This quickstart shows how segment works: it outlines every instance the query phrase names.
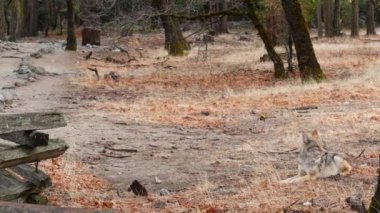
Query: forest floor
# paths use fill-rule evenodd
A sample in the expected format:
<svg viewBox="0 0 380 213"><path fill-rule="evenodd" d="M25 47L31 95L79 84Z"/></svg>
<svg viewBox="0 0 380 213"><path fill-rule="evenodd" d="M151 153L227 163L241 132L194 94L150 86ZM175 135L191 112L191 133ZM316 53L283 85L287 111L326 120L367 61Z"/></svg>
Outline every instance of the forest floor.
<svg viewBox="0 0 380 213"><path fill-rule="evenodd" d="M379 166L378 155L380 151L380 38L376 36L353 39L346 37L331 39L313 39L316 53L327 78L326 82L318 84L312 83L302 85L298 75L293 73L288 80L277 80L273 78L272 63L259 61L266 52L256 33L236 31L216 38L214 43L208 45L207 56L203 44L194 40L193 47L187 57L168 57L163 48L163 34L136 35L118 41L118 45L128 50L129 55L115 47L112 39L104 39L101 47L81 46L76 53L63 51L61 39L29 39L21 43L11 44L14 48L3 49L0 42L0 88L0 92L8 101L2 111L8 113L44 111L63 111L68 127L46 131L52 135L63 139L71 146L66 154L58 160L43 162L43 169L52 176L54 186L45 191L53 205L106 209L111 208L121 212L278 212L285 209L300 210L307 212L327 211L351 212L345 200L348 196L360 194L368 206L376 183L376 170ZM281 185L276 182L297 173L297 151L301 143L301 131L310 132L317 129L330 150L343 154L354 167L349 177L337 177L295 184ZM38 59L28 59L32 65L44 67L52 75L38 76L19 87L12 87L20 79L13 71L19 66L20 60L43 48L51 48L51 52ZM138 180L149 192L149 197L137 197L127 190L133 180ZM100 80L90 71L89 67L99 70ZM90 51L94 52L89 60L83 59ZM249 41L239 40L241 35L248 37ZM168 195L159 195L168 191Z"/></svg>

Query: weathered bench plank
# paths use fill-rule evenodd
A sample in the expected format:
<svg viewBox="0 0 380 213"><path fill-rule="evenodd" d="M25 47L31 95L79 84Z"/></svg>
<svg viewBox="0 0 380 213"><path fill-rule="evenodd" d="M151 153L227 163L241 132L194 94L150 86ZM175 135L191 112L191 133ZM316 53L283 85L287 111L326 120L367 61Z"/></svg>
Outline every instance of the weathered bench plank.
<svg viewBox="0 0 380 213"><path fill-rule="evenodd" d="M4 202L0 201L0 212L3 213L42 213L40 212L47 213L112 213L115 211L107 210L98 210L84 209L64 208L53 206L44 206L38 205L24 204L18 203Z"/></svg>
<svg viewBox="0 0 380 213"><path fill-rule="evenodd" d="M67 125L62 114L52 112L54 113L36 113L14 114L0 114L0 134L4 134L8 133L24 131L31 130L37 130L50 129L54 128L63 127Z"/></svg>
<svg viewBox="0 0 380 213"><path fill-rule="evenodd" d="M49 144L46 146L40 146L33 148L26 146L20 146L4 150L0 150L0 169L19 165L21 164L30 163L46 159L54 158L59 156L63 154L68 148L67 144L63 140L57 139L49 140Z"/></svg>
<svg viewBox="0 0 380 213"><path fill-rule="evenodd" d="M8 201L15 200L20 197L24 196L33 191L35 187L32 183L28 182L26 182L15 177L13 174L6 170L0 170L0 200Z"/></svg>
<svg viewBox="0 0 380 213"><path fill-rule="evenodd" d="M114 213L114 211L108 210L97 210L81 209L67 208L63 208L51 206L44 206L38 205L24 204L8 202L4 202L0 201L0 212L3 213Z"/></svg>
<svg viewBox="0 0 380 213"><path fill-rule="evenodd" d="M22 131L18 132L15 132L3 134L0 134L0 138L4 140L7 140L16 143L20 145L26 145L30 147L42 146L46 146L47 145L49 140L49 136L48 134L36 131Z"/></svg>
<svg viewBox="0 0 380 213"><path fill-rule="evenodd" d="M27 164L23 164L15 167L10 168L8 168L24 178L29 182L35 185L37 189L35 190L39 191L52 185L50 177L46 174L40 170L38 171L36 171L35 167L31 166Z"/></svg>

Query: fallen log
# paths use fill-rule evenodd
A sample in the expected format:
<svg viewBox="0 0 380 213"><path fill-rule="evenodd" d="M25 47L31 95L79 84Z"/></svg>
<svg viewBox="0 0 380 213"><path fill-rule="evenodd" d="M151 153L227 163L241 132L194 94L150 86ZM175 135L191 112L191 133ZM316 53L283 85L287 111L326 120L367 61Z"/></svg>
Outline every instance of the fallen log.
<svg viewBox="0 0 380 213"><path fill-rule="evenodd" d="M61 113L26 113L24 114L4 114L0 115L0 134L32 130L37 130L50 129L54 128L63 127L67 125Z"/></svg>
<svg viewBox="0 0 380 213"><path fill-rule="evenodd" d="M0 150L0 169L15 166L22 164L35 162L43 160L57 157L63 154L68 148L67 144L62 140L56 139L52 139L54 140L50 140L48 146L40 146L33 148L26 146L20 146L4 150Z"/></svg>

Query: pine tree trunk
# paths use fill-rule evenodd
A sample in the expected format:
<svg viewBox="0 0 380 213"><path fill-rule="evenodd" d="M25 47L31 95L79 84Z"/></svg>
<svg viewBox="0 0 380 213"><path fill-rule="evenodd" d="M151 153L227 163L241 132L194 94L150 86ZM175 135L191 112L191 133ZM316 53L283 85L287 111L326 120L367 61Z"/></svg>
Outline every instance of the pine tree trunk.
<svg viewBox="0 0 380 213"><path fill-rule="evenodd" d="M375 194L372 199L371 202L370 207L369 205L368 213L379 213L380 211L380 168L378 168L378 181L376 190ZM379 156L379 164L380 162L380 154Z"/></svg>
<svg viewBox="0 0 380 213"><path fill-rule="evenodd" d="M299 0L282 0L282 5L286 15L286 19L287 19L292 37L295 45L297 55L299 70L300 68L301 77L303 82L306 82L312 79L318 82L322 81L325 77L315 55L313 45L311 41L309 32L304 16L303 17L301 6Z"/></svg>
<svg viewBox="0 0 380 213"><path fill-rule="evenodd" d="M259 18L256 12L256 10L252 1L250 0L244 0L244 1L248 8L248 15L256 29L257 29L258 33L264 44L269 56L272 61L274 65L275 73L275 77L278 78L287 78L288 74L285 69L282 60L275 50L271 40Z"/></svg>
<svg viewBox="0 0 380 213"><path fill-rule="evenodd" d="M354 37L358 37L359 35L359 0L352 0L352 13L351 30L351 36Z"/></svg>
<svg viewBox="0 0 380 213"><path fill-rule="evenodd" d="M6 25L4 9L4 5L3 2L0 1L0 40L4 40L6 35L7 28Z"/></svg>
<svg viewBox="0 0 380 213"><path fill-rule="evenodd" d="M373 0L367 0L367 31L367 35L376 35L375 26L375 6Z"/></svg>
<svg viewBox="0 0 380 213"><path fill-rule="evenodd" d="M38 1L36 0L24 0L24 10L26 13L24 17L25 29L24 36L37 36L38 34Z"/></svg>
<svg viewBox="0 0 380 213"><path fill-rule="evenodd" d="M228 33L228 16L225 15L217 19L216 22L214 30L217 34L221 34ZM217 3L217 11L224 11L228 9L228 0L222 0Z"/></svg>
<svg viewBox="0 0 380 213"><path fill-rule="evenodd" d="M76 51L77 47L76 37L75 32L75 20L74 7L73 0L67 0L67 39L67 43L66 50L72 51Z"/></svg>
<svg viewBox="0 0 380 213"><path fill-rule="evenodd" d="M330 37L334 36L333 25L333 19L332 0L324 0L323 11L324 19L325 29L325 33L326 37Z"/></svg>
<svg viewBox="0 0 380 213"><path fill-rule="evenodd" d="M322 16L322 0L319 0L317 4L317 21L318 33L318 37L323 37L323 26L322 21L323 23Z"/></svg>
<svg viewBox="0 0 380 213"><path fill-rule="evenodd" d="M341 11L341 7L340 0L335 0L334 9L334 13L333 26L334 36L340 36L341 34L341 27L340 20L341 16L340 15Z"/></svg>
<svg viewBox="0 0 380 213"><path fill-rule="evenodd" d="M169 55L178 56L182 56L186 54L189 49L190 51L190 46L183 36L182 32L178 23L177 19L171 16L165 15L161 15L160 18L163 25L163 27L165 31L165 49L168 50ZM153 0L152 3L152 7L161 12L166 12L168 5L171 1L163 0Z"/></svg>

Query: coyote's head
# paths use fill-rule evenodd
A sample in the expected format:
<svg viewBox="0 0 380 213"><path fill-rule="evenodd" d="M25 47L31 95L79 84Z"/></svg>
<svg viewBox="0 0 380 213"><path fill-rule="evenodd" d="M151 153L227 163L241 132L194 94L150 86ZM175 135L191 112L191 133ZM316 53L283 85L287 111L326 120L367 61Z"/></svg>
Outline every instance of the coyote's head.
<svg viewBox="0 0 380 213"><path fill-rule="evenodd" d="M320 150L321 151L326 152L326 150L322 141L317 130L314 130L311 134L303 133L303 148L308 151L309 151L315 148Z"/></svg>

